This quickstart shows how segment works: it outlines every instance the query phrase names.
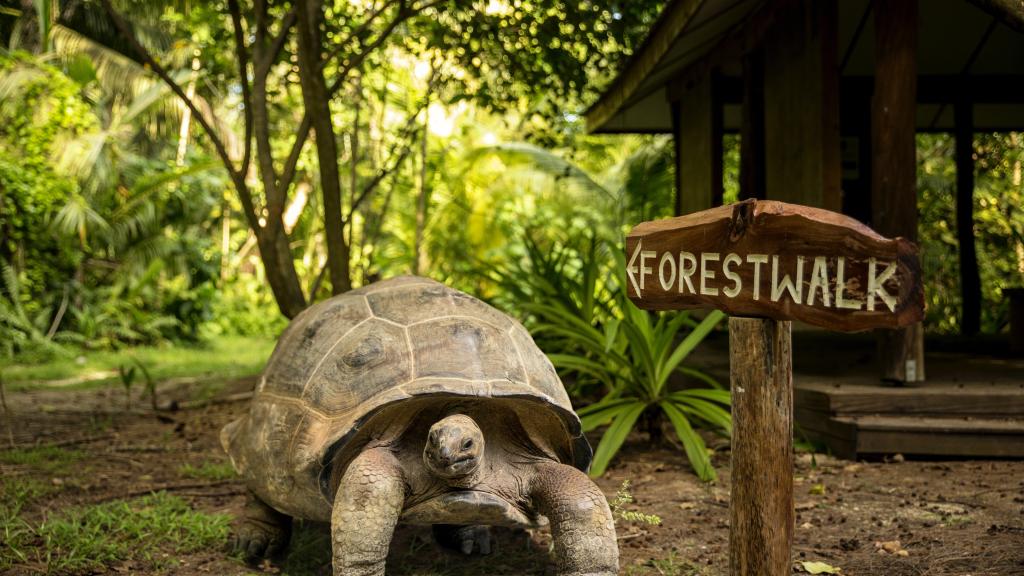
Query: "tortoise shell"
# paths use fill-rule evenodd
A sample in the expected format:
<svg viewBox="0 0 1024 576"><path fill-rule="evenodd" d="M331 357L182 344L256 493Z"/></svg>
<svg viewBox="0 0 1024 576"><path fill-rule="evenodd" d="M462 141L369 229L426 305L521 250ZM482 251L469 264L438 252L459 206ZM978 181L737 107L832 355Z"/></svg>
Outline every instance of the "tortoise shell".
<svg viewBox="0 0 1024 576"><path fill-rule="evenodd" d="M536 422L533 434L546 436L550 456L586 471L592 454L565 390L552 365L520 323L479 300L424 277L399 277L370 285L313 305L295 318L284 331L257 384L248 415L225 426L220 438L235 468L257 495L285 514L317 520L328 519L333 495L329 493L329 476L337 458L352 459L359 451L357 430L385 407L413 399L463 397L477 399L499 399L536 414L538 406L549 418L525 418L524 427Z"/></svg>

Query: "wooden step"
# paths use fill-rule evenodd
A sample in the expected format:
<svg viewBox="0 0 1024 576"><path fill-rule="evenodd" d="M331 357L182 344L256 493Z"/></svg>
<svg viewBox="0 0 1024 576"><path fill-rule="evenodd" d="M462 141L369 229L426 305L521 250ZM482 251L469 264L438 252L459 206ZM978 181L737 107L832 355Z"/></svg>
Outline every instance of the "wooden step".
<svg viewBox="0 0 1024 576"><path fill-rule="evenodd" d="M1024 457L1024 421L1007 419L931 418L882 415L878 416L836 417L835 421L857 427L856 448L858 454L884 454L899 453L917 455L987 457Z"/></svg>
<svg viewBox="0 0 1024 576"><path fill-rule="evenodd" d="M896 454L928 456L993 457L1024 458L1024 419L998 418L924 417L913 415L879 415L831 416L821 412L798 407L795 415L800 431L810 439L825 443L836 456L851 458L871 454Z"/></svg>
<svg viewBox="0 0 1024 576"><path fill-rule="evenodd" d="M912 387L891 387L843 382L835 379L827 382L797 377L795 381L794 401L797 406L836 415L902 414L913 415L951 417L963 415L990 418L1013 417L1024 418L1024 386L1000 385L981 385L959 386L955 384L934 384Z"/></svg>

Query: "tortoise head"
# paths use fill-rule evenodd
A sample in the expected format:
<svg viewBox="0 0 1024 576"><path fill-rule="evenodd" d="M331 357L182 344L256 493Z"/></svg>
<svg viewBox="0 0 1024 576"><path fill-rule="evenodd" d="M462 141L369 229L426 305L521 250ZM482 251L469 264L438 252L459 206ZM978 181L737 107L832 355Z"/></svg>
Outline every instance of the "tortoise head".
<svg viewBox="0 0 1024 576"><path fill-rule="evenodd" d="M431 473L445 481L463 483L476 477L481 469L484 455L484 439L482 431L473 419L463 414L456 414L444 418L435 423L430 429L423 454L424 465Z"/></svg>

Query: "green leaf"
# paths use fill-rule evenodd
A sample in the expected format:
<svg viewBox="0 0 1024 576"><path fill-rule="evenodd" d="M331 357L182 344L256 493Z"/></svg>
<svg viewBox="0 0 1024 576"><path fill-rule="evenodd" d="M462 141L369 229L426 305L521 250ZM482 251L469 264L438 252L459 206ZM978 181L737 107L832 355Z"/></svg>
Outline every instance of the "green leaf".
<svg viewBox="0 0 1024 576"><path fill-rule="evenodd" d="M659 387L676 368L688 355L714 328L725 317L724 313L718 310L715 310L710 312L700 324L689 333L678 346L666 362L665 367L660 377Z"/></svg>
<svg viewBox="0 0 1024 576"><path fill-rule="evenodd" d="M710 462L704 441L693 429L683 411L670 401L663 401L659 403L672 423L680 440L683 445L692 467L700 479L706 482L715 480L717 476Z"/></svg>
<svg viewBox="0 0 1024 576"><path fill-rule="evenodd" d="M634 398L616 398L590 405L585 408L578 411L584 431L589 431L628 410L638 401Z"/></svg>
<svg viewBox="0 0 1024 576"><path fill-rule="evenodd" d="M85 86L97 78L96 71L90 58L83 54L77 54L70 58L67 64L67 73L69 77L81 86Z"/></svg>
<svg viewBox="0 0 1024 576"><path fill-rule="evenodd" d="M604 374L608 371L606 366L596 361L576 355L568 354L548 354L547 356L555 367L598 375Z"/></svg>
<svg viewBox="0 0 1024 576"><path fill-rule="evenodd" d="M701 381L717 391L725 390L727 397L730 391L724 389L723 385L710 376L701 371L684 366L677 366L676 370L686 375Z"/></svg>
<svg viewBox="0 0 1024 576"><path fill-rule="evenodd" d="M619 318L614 318L605 323L605 352L609 352L613 350L614 344L619 332L619 328L621 321Z"/></svg>
<svg viewBox="0 0 1024 576"><path fill-rule="evenodd" d="M718 403L727 405L731 404L731 393L727 390L717 390L694 388L674 392L671 396L682 397L688 397L699 398Z"/></svg>
<svg viewBox="0 0 1024 576"><path fill-rule="evenodd" d="M643 403L637 402L632 404L614 419L612 423L603 435L598 445L589 475L596 477L603 474L611 460L621 447L627 436L634 426L638 418L647 406Z"/></svg>
<svg viewBox="0 0 1024 576"><path fill-rule="evenodd" d="M731 415L726 410L715 404L702 399L672 394L669 397L676 406L685 412L713 425L724 430L726 434L731 436L732 432L732 422Z"/></svg>

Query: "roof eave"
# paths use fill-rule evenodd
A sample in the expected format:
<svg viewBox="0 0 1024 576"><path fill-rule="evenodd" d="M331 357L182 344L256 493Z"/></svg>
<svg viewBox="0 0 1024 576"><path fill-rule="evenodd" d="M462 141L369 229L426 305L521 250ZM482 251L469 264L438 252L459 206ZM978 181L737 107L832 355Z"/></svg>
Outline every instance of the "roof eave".
<svg viewBox="0 0 1024 576"><path fill-rule="evenodd" d="M705 0L674 0L667 5L638 49L628 60L624 68L597 100L585 113L587 133L600 132L603 127L622 107L633 95L642 82L653 70Z"/></svg>

